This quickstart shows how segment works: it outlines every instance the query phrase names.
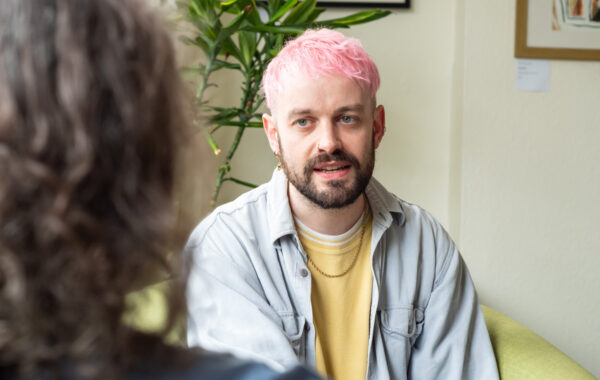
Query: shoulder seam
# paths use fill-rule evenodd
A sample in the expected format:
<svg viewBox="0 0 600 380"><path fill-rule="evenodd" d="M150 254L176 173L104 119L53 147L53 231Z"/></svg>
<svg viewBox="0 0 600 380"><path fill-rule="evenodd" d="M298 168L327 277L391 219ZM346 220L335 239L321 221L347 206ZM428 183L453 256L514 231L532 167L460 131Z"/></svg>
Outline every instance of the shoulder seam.
<svg viewBox="0 0 600 380"><path fill-rule="evenodd" d="M198 239L194 239L194 243L190 246L186 246L185 251L189 250L201 245L210 229L212 229L214 225L219 219L220 215L225 215L229 216L243 208L255 203L261 200L261 198L266 196L268 192L264 191L251 200L243 203L237 207L230 210L224 210L222 205L212 212L207 218L200 222L199 226L205 221L210 222L207 227L203 229L203 234ZM192 232L193 237L194 232ZM235 201L231 202L234 203Z"/></svg>

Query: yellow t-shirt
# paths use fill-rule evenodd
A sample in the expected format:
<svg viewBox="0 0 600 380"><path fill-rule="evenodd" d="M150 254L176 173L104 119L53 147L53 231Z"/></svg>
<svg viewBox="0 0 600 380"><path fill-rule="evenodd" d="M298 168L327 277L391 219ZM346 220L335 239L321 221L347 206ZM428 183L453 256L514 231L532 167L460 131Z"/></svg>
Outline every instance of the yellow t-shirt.
<svg viewBox="0 0 600 380"><path fill-rule="evenodd" d="M312 285L311 298L316 334L316 364L318 372L335 380L365 379L366 373L369 332L369 320L372 284L372 274L370 260L372 221L370 210L368 208L353 227L347 232L339 236L324 235L313 231L296 219L296 225L302 245L309 258L308 267L312 275ZM330 275L338 275L350 268L343 276L331 278L323 275L315 268L315 264L323 272Z"/></svg>

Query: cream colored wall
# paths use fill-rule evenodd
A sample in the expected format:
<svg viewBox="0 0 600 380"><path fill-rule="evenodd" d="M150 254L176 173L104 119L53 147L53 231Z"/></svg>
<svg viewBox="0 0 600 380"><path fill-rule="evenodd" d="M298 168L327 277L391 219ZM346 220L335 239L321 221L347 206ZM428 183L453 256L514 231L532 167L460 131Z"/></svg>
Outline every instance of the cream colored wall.
<svg viewBox="0 0 600 380"><path fill-rule="evenodd" d="M514 83L515 63L513 52L515 1L493 1L465 0L464 77L460 227L460 244L483 301L520 321L550 341L596 375L600 377L600 232L600 148L600 62L551 61L551 91L544 93L516 92Z"/></svg>
<svg viewBox="0 0 600 380"><path fill-rule="evenodd" d="M600 212L600 148L600 115L598 101L600 82L600 62L552 61L551 91L547 93L521 93L515 91L513 47L515 10L513 1L435 0L414 2L411 10L395 11L390 17L374 23L352 28L345 33L359 38L378 64L383 79L378 101L387 107L387 133L377 153L376 176L399 197L427 208L448 228L460 247L480 294L481 301L521 322L550 341L596 375L600 376L600 279L600 235L596 219ZM233 165L233 175L258 183L268 181L275 164L262 130L248 130ZM220 102L238 98L236 78L220 78L224 82L221 93L214 95ZM232 199L246 189L230 183L224 185L222 201ZM348 10L328 10L330 17L345 15ZM190 175L197 174L192 164Z"/></svg>

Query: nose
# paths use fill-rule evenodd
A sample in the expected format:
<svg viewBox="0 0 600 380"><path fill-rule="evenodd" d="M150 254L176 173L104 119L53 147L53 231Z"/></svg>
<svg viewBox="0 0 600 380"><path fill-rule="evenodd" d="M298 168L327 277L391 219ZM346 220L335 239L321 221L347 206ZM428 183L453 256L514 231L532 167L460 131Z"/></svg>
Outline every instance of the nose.
<svg viewBox="0 0 600 380"><path fill-rule="evenodd" d="M317 142L316 146L319 153L332 153L342 148L342 145L339 133L334 124L330 122L326 122L321 125L320 131Z"/></svg>

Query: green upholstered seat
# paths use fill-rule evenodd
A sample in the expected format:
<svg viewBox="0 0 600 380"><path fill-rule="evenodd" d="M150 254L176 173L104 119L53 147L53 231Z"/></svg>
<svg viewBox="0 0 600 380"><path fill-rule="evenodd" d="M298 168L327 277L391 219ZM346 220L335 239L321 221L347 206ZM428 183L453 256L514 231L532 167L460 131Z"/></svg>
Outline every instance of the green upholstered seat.
<svg viewBox="0 0 600 380"><path fill-rule="evenodd" d="M124 316L124 322L138 330L150 333L161 330L166 322L168 302L166 296L170 281L164 281L148 286L140 290L129 293L126 298L126 304L129 311ZM167 336L167 343L177 345L185 345L185 316L182 316L180 325L175 327Z"/></svg>
<svg viewBox="0 0 600 380"><path fill-rule="evenodd" d="M529 329L508 317L486 306L482 306L484 316L497 361L501 379L506 380L574 380L595 379L595 377L577 363L544 339Z"/></svg>

